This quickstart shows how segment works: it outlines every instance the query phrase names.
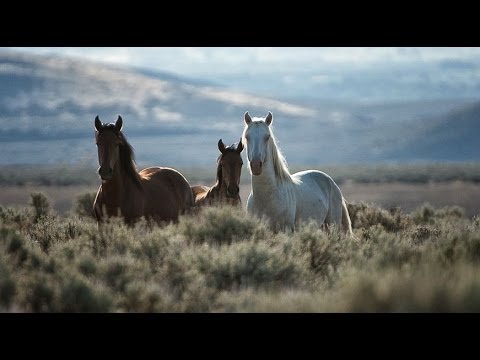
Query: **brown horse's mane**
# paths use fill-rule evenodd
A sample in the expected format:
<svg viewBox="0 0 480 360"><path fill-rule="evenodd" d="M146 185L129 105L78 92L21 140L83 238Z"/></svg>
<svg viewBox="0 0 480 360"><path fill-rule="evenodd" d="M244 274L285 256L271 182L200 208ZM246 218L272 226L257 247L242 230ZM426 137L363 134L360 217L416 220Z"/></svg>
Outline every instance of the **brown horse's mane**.
<svg viewBox="0 0 480 360"><path fill-rule="evenodd" d="M119 148L119 160L121 165L123 169L127 175L140 190L143 190L141 179L136 169L135 162L135 157L133 147L130 145L125 136L121 131L117 132L115 129L115 124L112 123L108 124L104 124L103 130L112 130L118 136L121 141Z"/></svg>
<svg viewBox="0 0 480 360"><path fill-rule="evenodd" d="M143 189L140 177L136 169L135 162L135 157L133 147L129 144L124 135L120 131L119 136L121 140L120 149L120 161L123 167L123 168L127 175L134 183L139 189Z"/></svg>
<svg viewBox="0 0 480 360"><path fill-rule="evenodd" d="M216 182L214 186L212 186L211 190L219 190L221 186L223 180L222 173L222 167L220 163L221 158L227 153L235 152L236 151L237 143L235 143L225 148L225 152L220 154L217 158L217 167Z"/></svg>

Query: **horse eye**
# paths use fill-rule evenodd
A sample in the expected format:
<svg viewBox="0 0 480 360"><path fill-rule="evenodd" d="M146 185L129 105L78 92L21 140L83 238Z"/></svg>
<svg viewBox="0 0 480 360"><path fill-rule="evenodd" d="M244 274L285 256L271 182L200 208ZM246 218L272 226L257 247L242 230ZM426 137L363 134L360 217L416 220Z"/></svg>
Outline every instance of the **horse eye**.
<svg viewBox="0 0 480 360"><path fill-rule="evenodd" d="M270 135L266 135L265 137L265 141L268 141L270 137Z"/></svg>

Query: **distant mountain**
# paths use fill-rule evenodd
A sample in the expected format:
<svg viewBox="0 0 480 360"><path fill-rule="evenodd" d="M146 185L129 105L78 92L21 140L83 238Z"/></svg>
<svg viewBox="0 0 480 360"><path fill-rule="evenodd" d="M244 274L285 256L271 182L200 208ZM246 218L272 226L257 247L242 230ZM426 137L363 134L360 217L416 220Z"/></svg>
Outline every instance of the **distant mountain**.
<svg viewBox="0 0 480 360"><path fill-rule="evenodd" d="M424 126L416 131L409 140L403 150L403 157L414 157L422 159L444 160L455 161L461 160L468 161L480 161L480 102L478 102L459 109L456 109L436 117L427 119Z"/></svg>
<svg viewBox="0 0 480 360"><path fill-rule="evenodd" d="M67 58L0 51L0 163L96 162L96 151L93 144L93 122L97 113L104 122L114 121L119 113L123 116L125 133L135 147L139 164L157 164L214 165L217 154L216 143L220 137L227 143L238 141L243 128L243 114L247 109L253 117L264 115L269 111L273 111L275 132L281 148L290 164L314 164L387 162L480 160L480 149L477 138L480 133L480 102L475 99L364 104L326 101L313 98L281 99L236 91L205 79L191 79L170 73L113 66Z"/></svg>
<svg viewBox="0 0 480 360"><path fill-rule="evenodd" d="M312 115L312 110L305 107L233 91L219 86L209 85L207 81L189 80L171 74L152 71L108 66L96 63L52 56L27 55L22 53L0 52L0 139L21 138L29 139L90 136L94 117L98 114L103 121L113 121L117 114L122 114L130 134L166 134L206 132L215 129L240 130L242 126L242 115L247 110L263 114L269 109L275 109L279 116L283 115L300 117Z"/></svg>

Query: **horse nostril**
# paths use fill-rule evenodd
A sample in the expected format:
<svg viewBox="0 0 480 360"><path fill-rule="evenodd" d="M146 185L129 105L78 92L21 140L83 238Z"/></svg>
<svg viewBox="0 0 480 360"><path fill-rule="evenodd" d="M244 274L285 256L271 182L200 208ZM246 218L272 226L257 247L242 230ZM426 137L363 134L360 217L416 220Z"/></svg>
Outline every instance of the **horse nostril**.
<svg viewBox="0 0 480 360"><path fill-rule="evenodd" d="M112 177L113 173L113 169L109 167L108 168L102 167L101 166L98 170L98 173L102 179L107 179Z"/></svg>

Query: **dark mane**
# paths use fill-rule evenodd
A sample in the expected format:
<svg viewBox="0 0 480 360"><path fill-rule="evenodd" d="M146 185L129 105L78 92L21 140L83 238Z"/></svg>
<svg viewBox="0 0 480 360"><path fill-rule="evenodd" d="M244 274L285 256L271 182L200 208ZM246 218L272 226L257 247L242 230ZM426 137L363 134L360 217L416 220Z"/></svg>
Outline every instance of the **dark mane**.
<svg viewBox="0 0 480 360"><path fill-rule="evenodd" d="M139 189L142 189L142 185L135 164L135 160L133 147L130 145L123 134L123 133L119 132L118 135L122 142L120 145L120 163L128 177L130 178Z"/></svg>
<svg viewBox="0 0 480 360"><path fill-rule="evenodd" d="M221 153L217 158L217 167L216 184L213 186L217 187L220 187L222 182L222 168L220 162L221 159L224 154L227 153L235 152L237 147L237 143L235 143L225 148L225 153Z"/></svg>

